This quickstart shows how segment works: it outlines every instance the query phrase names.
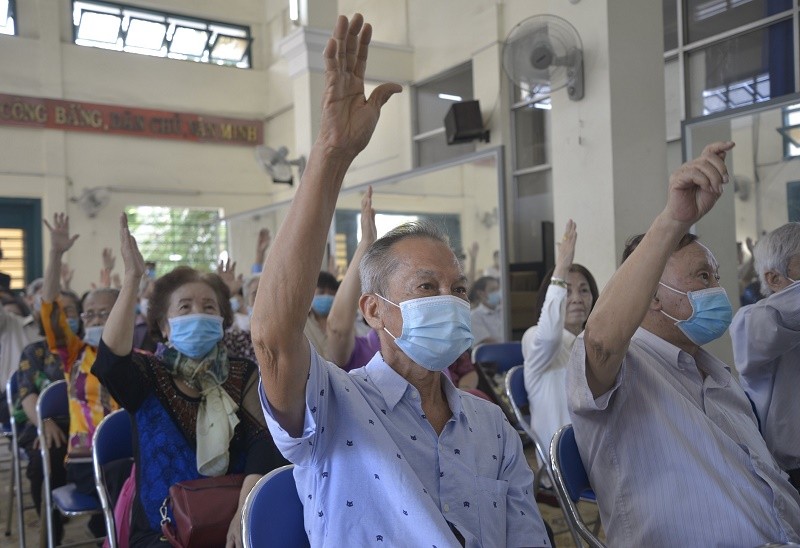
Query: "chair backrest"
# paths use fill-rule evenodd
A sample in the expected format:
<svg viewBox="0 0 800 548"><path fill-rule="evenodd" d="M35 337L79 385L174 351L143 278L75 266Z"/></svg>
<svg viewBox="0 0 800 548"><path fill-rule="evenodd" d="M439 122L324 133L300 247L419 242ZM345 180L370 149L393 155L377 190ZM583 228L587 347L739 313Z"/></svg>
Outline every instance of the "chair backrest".
<svg viewBox="0 0 800 548"><path fill-rule="evenodd" d="M522 353L520 341L514 341L505 343L491 343L479 345L473 350L472 359L473 363L486 363L490 362L496 364L496 373L503 373L509 370L513 367L524 363L524 359Z"/></svg>
<svg viewBox="0 0 800 548"><path fill-rule="evenodd" d="M591 488L587 474L580 457L572 425L567 425L559 429L553 437L550 448L550 459L556 491L560 503L564 509L571 530L577 531L580 536L588 543L591 548L605 548L604 544L587 527L577 508L577 502L585 492Z"/></svg>
<svg viewBox="0 0 800 548"><path fill-rule="evenodd" d="M118 544L116 536L116 526L114 518L114 509L105 482L103 466L113 461L128 458L133 458L132 430L130 416L126 410L120 409L106 416L98 426L94 434L92 449L95 484L101 504L106 526L108 543L110 548L116 548Z"/></svg>
<svg viewBox="0 0 800 548"><path fill-rule="evenodd" d="M260 479L248 495L242 511L243 542L245 547L258 548L264 546L288 546L301 548L310 546L304 525L303 506L298 495L293 475L294 465L286 465L272 471Z"/></svg>
<svg viewBox="0 0 800 548"><path fill-rule="evenodd" d="M67 384L65 380L58 380L45 387L39 395L37 406L37 413L40 424L46 419L60 417L67 417L69 414L69 406L68 399Z"/></svg>
<svg viewBox="0 0 800 548"><path fill-rule="evenodd" d="M505 376L505 390L514 413L517 419L518 424L529 438L533 441L538 458L542 465L541 469L536 471L537 481L539 478L542 468L548 476L552 476L543 446L531 427L531 418L530 413L526 413L529 405L528 397L524 382L524 365L518 365L511 368Z"/></svg>
<svg viewBox="0 0 800 548"><path fill-rule="evenodd" d="M19 370L15 370L11 375L7 381L5 390L6 394L6 403L10 417L9 422L9 426L13 429L14 426L15 402L17 398L18 390L18 374Z"/></svg>

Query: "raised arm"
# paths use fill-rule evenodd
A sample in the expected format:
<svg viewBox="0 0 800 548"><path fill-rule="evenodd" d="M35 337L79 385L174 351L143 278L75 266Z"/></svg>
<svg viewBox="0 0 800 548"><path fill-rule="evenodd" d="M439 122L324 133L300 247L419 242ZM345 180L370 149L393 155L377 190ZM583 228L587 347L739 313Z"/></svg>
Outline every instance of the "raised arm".
<svg viewBox="0 0 800 548"><path fill-rule="evenodd" d="M707 146L699 157L681 166L670 177L667 205L654 221L639 245L612 277L602 292L587 322L584 335L587 382L595 398L599 397L613 386L632 336L643 320L669 257L673 253L684 234L713 207L723 191L723 185L729 181L724 160L727 152L735 145L731 142L717 142Z"/></svg>
<svg viewBox="0 0 800 548"><path fill-rule="evenodd" d="M372 187L370 186L362 198L361 207L361 219L362 237L358 245L345 275L338 289L326 323L327 338L326 359L342 367L346 365L353 351L355 340L355 321L361 290L359 267L362 257L371 244L376 240L375 212L372 206Z"/></svg>
<svg viewBox="0 0 800 548"><path fill-rule="evenodd" d="M126 217L124 213L120 217L120 231L121 251L124 267L124 278L119 295L110 313L103 330L102 339L111 352L118 356L126 356L131 352L133 344L133 337L135 322L135 310L140 282L145 271L144 261L135 239L130 233Z"/></svg>
<svg viewBox="0 0 800 548"><path fill-rule="evenodd" d="M48 264L46 268L42 292L42 300L50 302L54 302L60 293L59 282L61 274L62 260L63 254L67 252L78 238L79 235L70 236L69 221L69 217L63 213L56 213L53 217L53 225L50 225L46 219L44 223L50 232L51 246Z"/></svg>
<svg viewBox="0 0 800 548"><path fill-rule="evenodd" d="M304 415L305 387L310 364L310 349L303 332L324 252L327 235L344 175L354 158L368 144L378 120L382 106L392 94L402 90L398 84L383 84L377 87L367 100L364 94L364 79L371 29L357 13L351 21L339 15L334 32L324 51L326 69L320 131L310 153L307 167L285 219L269 250L259 285L251 321L251 332L266 395L278 423L293 436L301 434Z"/></svg>

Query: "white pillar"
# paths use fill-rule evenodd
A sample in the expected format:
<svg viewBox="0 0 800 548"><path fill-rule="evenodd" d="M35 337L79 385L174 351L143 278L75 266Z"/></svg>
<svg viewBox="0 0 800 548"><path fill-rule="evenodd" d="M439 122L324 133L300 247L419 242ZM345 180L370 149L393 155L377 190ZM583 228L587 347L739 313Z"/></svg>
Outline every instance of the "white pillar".
<svg viewBox="0 0 800 548"><path fill-rule="evenodd" d="M665 204L668 176L666 172L666 142L662 8L660 3L637 0L584 0L576 3L550 0L550 12L568 20L575 26L583 41L585 82L585 97L579 102L569 101L565 90L554 92L552 114L552 155L555 232L558 239L568 218L576 220L579 234L575 260L589 268L602 288L618 265L626 238L644 232Z"/></svg>

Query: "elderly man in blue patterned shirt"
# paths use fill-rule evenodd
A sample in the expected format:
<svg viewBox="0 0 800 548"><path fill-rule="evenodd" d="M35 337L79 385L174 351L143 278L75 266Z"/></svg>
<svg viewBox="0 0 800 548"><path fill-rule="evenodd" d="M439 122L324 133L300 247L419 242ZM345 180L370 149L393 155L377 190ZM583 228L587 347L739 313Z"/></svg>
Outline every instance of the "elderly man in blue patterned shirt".
<svg viewBox="0 0 800 548"><path fill-rule="evenodd" d="M381 339L381 351L363 368L348 373L323 360L302 334L338 195L347 167L371 139L382 105L401 88L395 84L380 84L366 100L364 93L364 75L371 29L357 13L350 22L341 15L325 51L326 81L320 131L292 205L265 262L251 326L262 379L262 405L275 442L287 458L296 464L295 479L304 507L305 528L313 546L527 546L549 546L546 530L533 498L533 475L524 456L519 437L496 406L458 390L441 372L472 344L465 279L445 237L429 224L404 225L372 244L360 265L364 292L360 300L361 312Z"/></svg>
<svg viewBox="0 0 800 548"><path fill-rule="evenodd" d="M582 335L575 344L568 369L569 408L580 452L596 494L609 546L686 547L752 547L770 543L800 540L800 498L768 451L747 398L728 367L701 347L724 333L731 321L731 306L718 281L718 267L714 255L687 230L714 206L728 177L724 159L733 142L708 144L700 157L680 167L670 178L667 205L646 234L629 242L621 265L601 294Z"/></svg>

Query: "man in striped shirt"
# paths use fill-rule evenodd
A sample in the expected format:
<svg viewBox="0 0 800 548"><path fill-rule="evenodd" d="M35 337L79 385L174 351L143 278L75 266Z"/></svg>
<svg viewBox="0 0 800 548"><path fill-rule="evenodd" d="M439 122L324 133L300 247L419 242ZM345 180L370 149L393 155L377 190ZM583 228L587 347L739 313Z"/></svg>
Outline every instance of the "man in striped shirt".
<svg viewBox="0 0 800 548"><path fill-rule="evenodd" d="M774 541L800 541L800 497L775 462L759 432L749 401L728 367L701 347L724 333L733 316L728 298L718 282L718 265L712 253L687 231L714 206L729 178L723 161L733 142L708 144L700 157L680 167L670 178L667 205L645 234L630 241L621 265L605 288L573 350L568 371L569 408L579 449L597 498L609 546L755 546Z"/></svg>

